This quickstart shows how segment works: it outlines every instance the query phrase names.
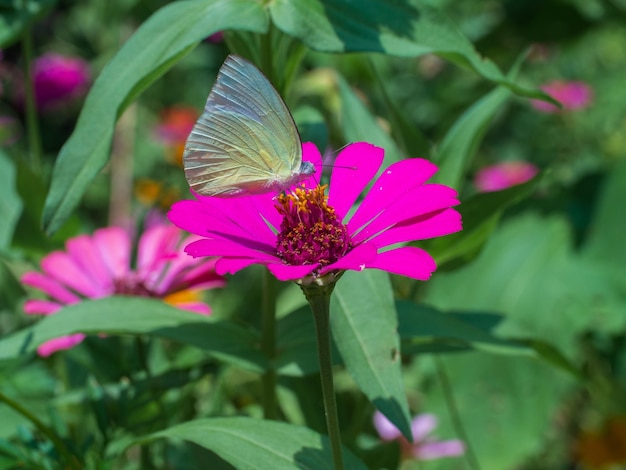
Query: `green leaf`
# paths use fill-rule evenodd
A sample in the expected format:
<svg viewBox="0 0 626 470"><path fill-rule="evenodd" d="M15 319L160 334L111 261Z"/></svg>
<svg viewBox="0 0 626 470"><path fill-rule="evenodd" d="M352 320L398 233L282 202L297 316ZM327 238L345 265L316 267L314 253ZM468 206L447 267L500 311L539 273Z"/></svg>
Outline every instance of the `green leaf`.
<svg viewBox="0 0 626 470"><path fill-rule="evenodd" d="M437 273L429 283L425 301L444 311L457 310L473 310L503 313L505 319L497 328L497 336L525 340L541 340L551 345L571 359L577 347L577 336L592 328L596 331L617 332L624 328L623 302L610 277L612 273L603 266L586 260L573 251L570 230L565 220L558 217L543 218L533 213L509 221L493 234L480 254L473 262L453 272Z"/></svg>
<svg viewBox="0 0 626 470"><path fill-rule="evenodd" d="M511 95L510 89L503 87L498 87L475 103L466 111L462 114L447 133L437 149L434 160L439 165L439 170L435 176L434 181L460 190L464 174L476 152L494 116ZM509 78L514 79L518 73L526 54L521 54L509 73Z"/></svg>
<svg viewBox="0 0 626 470"><path fill-rule="evenodd" d="M391 133L402 148L403 154L413 157L430 158L431 150L429 141L411 121L407 118L406 113L402 108L401 102L391 99L387 90L387 85L379 72L376 59L370 58L369 62L375 79L380 88L382 97L385 103L388 113L389 120L392 127Z"/></svg>
<svg viewBox="0 0 626 470"><path fill-rule="evenodd" d="M16 310L20 301L25 294L25 292L22 286L2 258L0 258L0 313L4 310Z"/></svg>
<svg viewBox="0 0 626 470"><path fill-rule="evenodd" d="M298 377L311 374L319 371L319 364L317 356L314 352L317 347L315 335L315 328L314 319L308 304L277 320L277 353L275 359L275 367L279 375ZM332 343L334 363L339 363L339 355L336 347Z"/></svg>
<svg viewBox="0 0 626 470"><path fill-rule="evenodd" d="M463 230L457 233L423 242L427 250L437 261L438 267L450 262L449 267L457 267L461 264L471 261L479 252L497 226L498 222L506 208L522 200L532 194L542 175L538 175L528 182L499 191L477 194L456 208L461 213L463 222Z"/></svg>
<svg viewBox="0 0 626 470"><path fill-rule="evenodd" d="M523 357L497 355L479 352L461 354L449 354L439 359L451 385L453 395L470 442L482 469L502 469L523 468L529 458L540 455L546 444L546 434L554 425L554 418L562 412L564 402L571 393L573 382L570 376L557 373L545 364ZM436 434L447 437L454 435L454 428L447 418L450 412L443 389L436 382L432 386L422 390L420 404L425 409L441 418Z"/></svg>
<svg viewBox="0 0 626 470"><path fill-rule="evenodd" d="M44 226L49 233L56 231L76 206L91 180L107 163L115 123L125 106L200 41L211 34L224 29L240 29L262 32L267 29L268 17L261 3L253 0L192 0L168 4L150 17L122 47L96 80L86 100L75 130L61 150L55 165L51 187L47 198L43 216Z"/></svg>
<svg viewBox="0 0 626 470"><path fill-rule="evenodd" d="M328 438L307 428L279 422L258 420L245 417L231 417L190 421L143 438L140 442L162 438L181 439L195 443L216 453L239 470L255 470L260 469L285 470L289 469L332 470L333 466ZM346 469L367 470L366 466L345 448L343 452Z"/></svg>
<svg viewBox="0 0 626 470"><path fill-rule="evenodd" d="M342 77L338 76L339 91L341 103L341 124L346 142L354 142L365 141L383 148L385 152L384 162L381 168L385 168L391 164L400 160L404 157L389 134L380 127L375 118Z"/></svg>
<svg viewBox="0 0 626 470"><path fill-rule="evenodd" d="M50 8L56 4L56 0L28 0L22 1L4 2L0 3L0 48L3 48L18 40L25 28L32 24L38 19L45 15Z"/></svg>
<svg viewBox="0 0 626 470"><path fill-rule="evenodd" d="M328 130L323 116L318 109L308 106L300 106L293 114L294 119L297 124L303 142L313 141L317 148L322 150L326 148L328 144Z"/></svg>
<svg viewBox="0 0 626 470"><path fill-rule="evenodd" d="M332 333L347 369L370 401L411 441L410 419L401 371L399 339L397 329L398 322L393 299L391 284L387 273L373 270L360 272L347 271L338 283L331 300L331 323Z"/></svg>
<svg viewBox="0 0 626 470"><path fill-rule="evenodd" d="M502 87L498 87L476 102L466 111L462 114L445 136L437 148L434 160L439 165L439 170L432 180L461 190L463 176L467 168L486 132L492 119L511 94L509 90Z"/></svg>
<svg viewBox="0 0 626 470"><path fill-rule="evenodd" d="M267 363L256 347L259 338L251 332L232 323L212 321L204 316L172 307L157 299L133 297L111 297L97 300L88 300L65 307L53 315L47 316L32 326L0 340L0 360L9 359L35 350L37 346L48 340L76 333L113 335L117 334L152 335L176 341L197 347L217 358L253 371L261 372L267 367Z"/></svg>
<svg viewBox="0 0 626 470"><path fill-rule="evenodd" d="M22 210L22 202L16 190L16 171L12 161L6 154L0 151L0 219L2 222L0 225L0 251L5 250L9 245L13 236L14 230Z"/></svg>
<svg viewBox="0 0 626 470"><path fill-rule="evenodd" d="M626 160L622 160L611 172L610 170L595 211L588 240L584 248L584 256L617 265L623 269L626 264L626 245L623 240L626 233L626 217L624 217L624 203L626 199Z"/></svg>
<svg viewBox="0 0 626 470"><path fill-rule="evenodd" d="M406 301L396 301L399 324L398 331L403 342L402 353L413 352L429 352L429 347L444 344L454 351L473 348L501 354L515 354L533 356L535 351L521 343L500 338L493 335L496 327L504 318L500 315L491 313L473 312L457 312L443 313L432 307L416 304Z"/></svg>
<svg viewBox="0 0 626 470"><path fill-rule="evenodd" d="M546 98L543 92L526 88L509 81L493 62L481 56L450 20L424 0L369 0L365 2L355 2L351 0L276 0L270 3L271 18L279 29L302 40L311 49L324 52L377 52L404 57L414 57L432 53L457 64L475 71L487 79L506 86L520 95L537 98Z"/></svg>

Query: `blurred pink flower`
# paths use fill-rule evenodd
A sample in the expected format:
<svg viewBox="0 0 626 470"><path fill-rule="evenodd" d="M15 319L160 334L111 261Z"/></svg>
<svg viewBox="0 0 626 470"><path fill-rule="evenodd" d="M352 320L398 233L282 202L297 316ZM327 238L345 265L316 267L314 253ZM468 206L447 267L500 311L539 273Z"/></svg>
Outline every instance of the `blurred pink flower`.
<svg viewBox="0 0 626 470"><path fill-rule="evenodd" d="M539 111L547 113L556 113L569 110L578 110L586 108L590 104L592 97L592 91L589 85L580 81L575 81L569 82L557 80L539 87L550 96L558 101L562 104L563 108L561 109L550 103L539 100L531 100L532 106Z"/></svg>
<svg viewBox="0 0 626 470"><path fill-rule="evenodd" d="M431 432L437 427L438 423L437 417L432 414L420 414L415 416L411 422L411 426L414 442L410 443L392 423L380 412L376 411L373 418L373 422L374 426L382 440L387 441L397 440L400 443L403 459L432 460L447 457L461 456L465 450L464 442L456 440L439 441L430 436Z"/></svg>
<svg viewBox="0 0 626 470"><path fill-rule="evenodd" d="M348 214L358 197L378 171L383 161L384 150L367 143L355 143L346 147L338 156L331 176L329 195L325 196L325 186L317 186L321 173L321 165L317 164L317 172L299 188L278 197L271 193L251 196L226 198L195 195L196 199L176 202L167 216L176 225L203 238L185 247L186 252L196 257L204 256L219 257L215 268L219 274L236 272L252 264L264 264L280 280L298 280L301 284L331 282L345 270L379 269L421 280L428 280L436 267L434 260L425 250L410 246L389 248L400 243L446 235L461 230L461 215L451 208L459 203L455 189L438 184L424 184L438 170L434 164L424 159L409 159L394 163L378 178L353 215ZM322 157L313 143L304 143L303 160L319 163Z"/></svg>
<svg viewBox="0 0 626 470"><path fill-rule="evenodd" d="M96 230L92 236L82 235L69 239L66 244L66 251L52 252L41 260L42 272L35 271L24 273L21 282L44 292L50 300L34 299L27 300L24 306L25 313L48 315L53 314L66 305L77 303L86 298L101 298L116 295L125 295L160 298L166 302L183 309L206 315L210 314L210 307L200 300L200 290L223 286L225 280L214 271L215 260L197 260L185 254L182 248L189 240L198 237L184 237L180 230L169 224L153 225L142 233L135 250L130 232L118 227L109 227ZM85 339L83 333L51 340L38 347L38 353L42 356L47 356L58 350L70 348ZM131 260L136 250L136 267L131 266Z"/></svg>
<svg viewBox="0 0 626 470"><path fill-rule="evenodd" d="M85 93L90 79L90 73L88 64L80 58L68 57L53 53L48 53L36 59L33 66L33 77L36 100L39 107L44 110L64 103Z"/></svg>
<svg viewBox="0 0 626 470"><path fill-rule="evenodd" d="M523 183L531 179L536 175L538 170L533 164L523 161L507 161L483 168L477 172L474 183L479 192L486 192L499 191L515 185Z"/></svg>

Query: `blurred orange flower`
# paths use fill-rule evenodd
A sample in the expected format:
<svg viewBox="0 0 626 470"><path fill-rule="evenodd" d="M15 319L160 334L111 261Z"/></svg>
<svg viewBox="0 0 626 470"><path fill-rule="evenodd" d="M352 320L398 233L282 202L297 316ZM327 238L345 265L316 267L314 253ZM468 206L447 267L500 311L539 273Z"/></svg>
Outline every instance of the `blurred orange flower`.
<svg viewBox="0 0 626 470"><path fill-rule="evenodd" d="M166 146L167 154L169 159L180 166L182 166L182 157L186 140L194 125L199 116L198 112L195 108L179 106L174 106L164 110L161 114L160 122L155 130L156 138Z"/></svg>

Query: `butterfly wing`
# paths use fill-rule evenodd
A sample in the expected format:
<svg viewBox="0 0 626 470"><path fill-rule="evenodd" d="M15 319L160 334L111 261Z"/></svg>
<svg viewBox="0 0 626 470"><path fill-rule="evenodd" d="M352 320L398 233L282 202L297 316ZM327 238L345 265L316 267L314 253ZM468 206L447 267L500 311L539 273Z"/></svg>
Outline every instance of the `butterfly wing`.
<svg viewBox="0 0 626 470"><path fill-rule="evenodd" d="M237 55L229 55L221 68L209 96L203 113L198 120L187 141L183 157L185 175L192 189L199 194L226 197L248 193L253 194L267 192L287 181L299 170L302 158L300 137L292 117L284 102L266 77L251 63Z"/></svg>

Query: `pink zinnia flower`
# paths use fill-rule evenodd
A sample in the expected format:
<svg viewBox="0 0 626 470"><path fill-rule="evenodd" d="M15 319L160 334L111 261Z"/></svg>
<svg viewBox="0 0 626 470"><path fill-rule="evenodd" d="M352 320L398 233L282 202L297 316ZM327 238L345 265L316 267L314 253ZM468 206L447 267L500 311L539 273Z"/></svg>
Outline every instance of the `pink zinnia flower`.
<svg viewBox="0 0 626 470"><path fill-rule="evenodd" d="M562 110L550 103L538 100L531 100L532 106L539 111L547 113L556 113L565 110L578 110L586 108L590 104L592 96L592 90L586 83L579 81L575 81L569 82L557 80L539 87L550 96L561 103L563 107Z"/></svg>
<svg viewBox="0 0 626 470"><path fill-rule="evenodd" d="M42 109L47 109L66 102L85 93L90 77L89 65L82 58L68 57L50 53L36 59L33 66L34 88L38 106Z"/></svg>
<svg viewBox="0 0 626 470"><path fill-rule="evenodd" d="M224 286L224 279L214 272L215 260L196 260L184 253L182 248L189 238L185 238L180 230L168 224L160 224L148 228L141 236L138 242L136 267L131 267L133 249L131 234L119 227L110 227L97 230L92 236L82 235L67 240L66 251L52 252L41 260L42 273L35 271L25 273L21 279L23 283L41 290L48 296L50 300L30 299L24 305L24 313L48 315L53 314L66 305L77 303L86 298L101 298L114 295L129 295L160 298L180 308L208 315L211 307L200 301L199 290ZM41 345L37 350L40 355L47 356L58 350L71 348L82 341L86 335L76 334L55 339Z"/></svg>
<svg viewBox="0 0 626 470"><path fill-rule="evenodd" d="M432 414L424 414L416 415L411 422L411 426L414 442L410 443L392 423L381 413L376 410L373 420L374 425L380 437L385 441L391 441L396 440L400 443L403 459L432 460L447 457L452 457L461 455L465 452L465 447L463 442L459 440L438 441L428 435L437 427L438 423L437 417Z"/></svg>
<svg viewBox="0 0 626 470"><path fill-rule="evenodd" d="M486 192L499 191L515 185L521 184L531 179L536 175L538 170L533 164L522 161L507 161L483 168L478 172L473 183L479 192Z"/></svg>
<svg viewBox="0 0 626 470"><path fill-rule="evenodd" d="M398 244L450 234L461 229L461 215L451 208L459 203L456 192L452 188L438 184L424 184L438 170L434 164L424 159L409 159L392 164L376 181L353 216L347 215L358 197L379 169L383 161L384 150L367 143L354 143L345 148L338 156L331 176L329 194L324 196L325 186L308 187L320 178L321 169L318 164L318 173L292 192L278 196L266 194L234 198L209 197L197 195L195 200L180 201L173 206L168 216L174 224L203 238L188 245L185 250L194 257L206 256L219 257L215 267L219 274L236 272L252 264L264 264L279 280L296 280L301 284L333 282L344 270L360 270L374 268L422 280L428 279L436 267L434 260L425 250L413 246L393 247ZM314 144L303 144L304 161L320 162L321 156Z"/></svg>

